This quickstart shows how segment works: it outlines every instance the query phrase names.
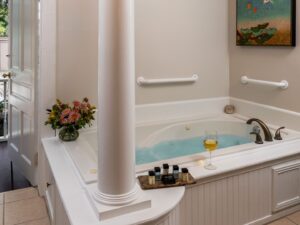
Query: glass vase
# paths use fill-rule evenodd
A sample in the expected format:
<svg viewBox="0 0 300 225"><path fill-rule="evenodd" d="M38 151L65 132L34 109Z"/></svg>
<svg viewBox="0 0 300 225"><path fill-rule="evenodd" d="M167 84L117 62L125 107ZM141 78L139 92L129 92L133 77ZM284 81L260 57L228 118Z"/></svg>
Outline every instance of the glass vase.
<svg viewBox="0 0 300 225"><path fill-rule="evenodd" d="M79 133L78 130L77 130L73 127L63 127L59 132L59 138L63 141L67 142L74 141L79 137Z"/></svg>

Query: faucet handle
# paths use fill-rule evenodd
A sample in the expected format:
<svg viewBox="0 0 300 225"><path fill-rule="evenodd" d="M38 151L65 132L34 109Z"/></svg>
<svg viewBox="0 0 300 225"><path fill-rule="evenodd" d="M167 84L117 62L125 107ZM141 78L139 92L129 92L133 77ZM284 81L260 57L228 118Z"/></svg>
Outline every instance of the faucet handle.
<svg viewBox="0 0 300 225"><path fill-rule="evenodd" d="M283 129L285 129L285 127L281 127L276 130L274 139L277 140L282 140L281 131Z"/></svg>
<svg viewBox="0 0 300 225"><path fill-rule="evenodd" d="M258 144L263 144L263 141L261 136L259 132L252 131L254 132L250 132L250 134L255 135L256 135L256 139L255 143Z"/></svg>
<svg viewBox="0 0 300 225"><path fill-rule="evenodd" d="M259 134L260 134L261 130L259 126L255 125L252 129L252 132Z"/></svg>

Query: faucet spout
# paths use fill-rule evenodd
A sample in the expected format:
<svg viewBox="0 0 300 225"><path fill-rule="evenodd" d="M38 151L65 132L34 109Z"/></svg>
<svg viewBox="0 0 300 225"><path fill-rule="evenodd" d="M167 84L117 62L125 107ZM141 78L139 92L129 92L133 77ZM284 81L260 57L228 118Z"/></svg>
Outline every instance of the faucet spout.
<svg viewBox="0 0 300 225"><path fill-rule="evenodd" d="M265 141L270 142L274 141L273 140L272 135L269 128L268 127L262 120L255 118L251 118L253 119L249 119L247 122L247 124L252 124L252 122L255 122L259 124L262 129L264 133L265 139Z"/></svg>

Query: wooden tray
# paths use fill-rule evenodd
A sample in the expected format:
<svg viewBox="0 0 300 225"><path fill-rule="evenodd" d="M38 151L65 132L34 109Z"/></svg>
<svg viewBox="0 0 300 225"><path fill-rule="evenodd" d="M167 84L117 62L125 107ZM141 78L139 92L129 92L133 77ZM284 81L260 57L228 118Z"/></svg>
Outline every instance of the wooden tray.
<svg viewBox="0 0 300 225"><path fill-rule="evenodd" d="M177 179L175 184L168 184L166 185L164 184L160 181L156 181L155 185L149 185L148 180L148 176L138 176L138 178L140 185L143 190L148 190L155 189L166 188L182 186L191 185L196 183L196 182L192 175L189 172L188 177L189 175L189 181L187 182L182 181L181 179ZM181 173L179 173L179 177L182 178Z"/></svg>

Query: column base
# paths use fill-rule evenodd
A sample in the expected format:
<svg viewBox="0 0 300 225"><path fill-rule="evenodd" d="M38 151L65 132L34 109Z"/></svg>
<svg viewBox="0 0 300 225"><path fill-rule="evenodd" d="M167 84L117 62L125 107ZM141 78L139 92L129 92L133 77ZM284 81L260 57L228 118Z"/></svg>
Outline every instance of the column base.
<svg viewBox="0 0 300 225"><path fill-rule="evenodd" d="M104 220L130 213L149 208L151 208L151 202L150 198L146 196L137 184L133 191L123 195L115 195L117 196L102 194L98 189L97 184L88 185L88 196L91 203L94 209L100 220Z"/></svg>
<svg viewBox="0 0 300 225"><path fill-rule="evenodd" d="M138 198L141 191L138 185L139 184L136 184L132 191L129 192L125 194L119 195L113 195L105 194L101 192L97 189L94 193L93 196L96 201L103 204L111 206L119 206L126 205L132 202Z"/></svg>

